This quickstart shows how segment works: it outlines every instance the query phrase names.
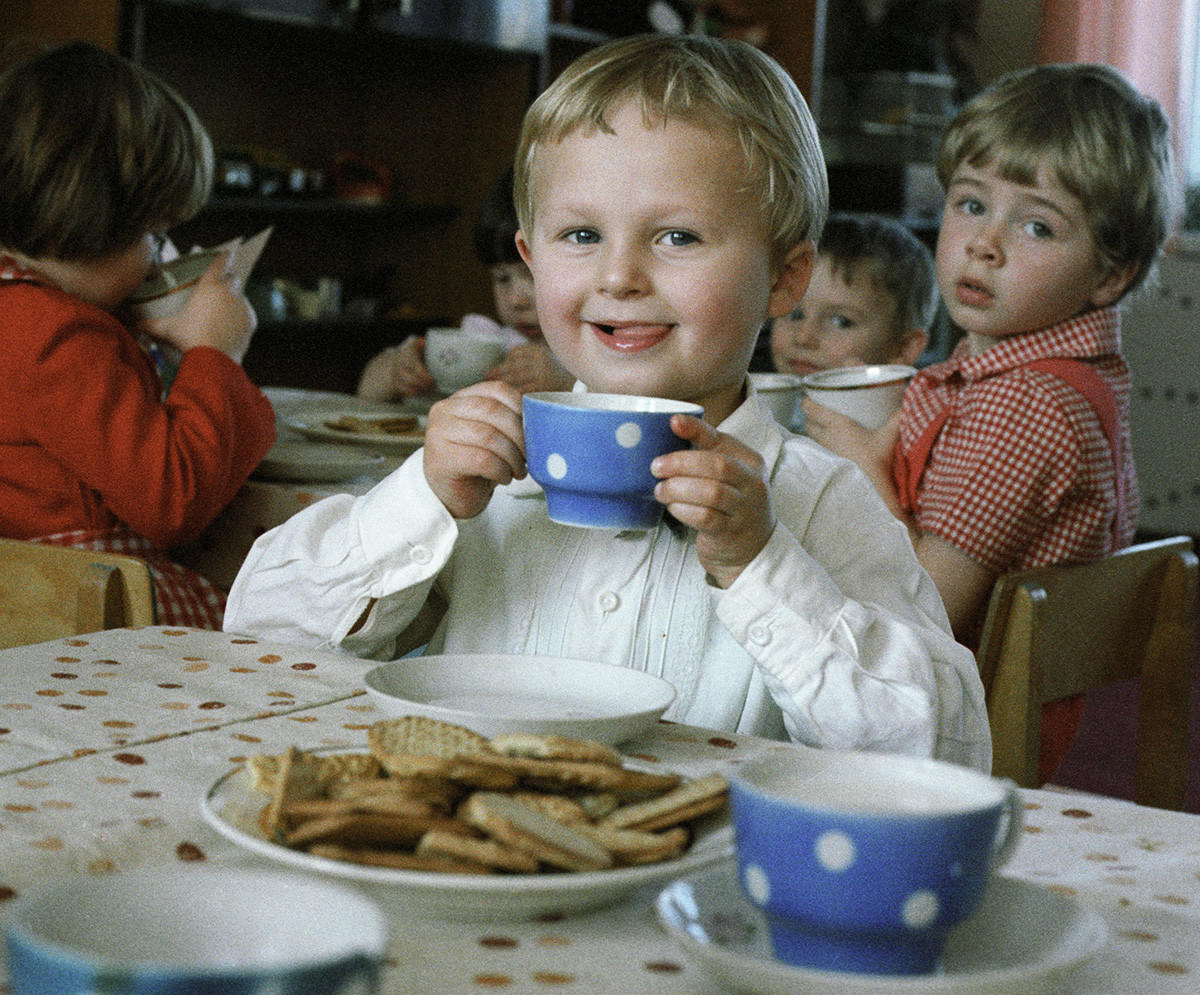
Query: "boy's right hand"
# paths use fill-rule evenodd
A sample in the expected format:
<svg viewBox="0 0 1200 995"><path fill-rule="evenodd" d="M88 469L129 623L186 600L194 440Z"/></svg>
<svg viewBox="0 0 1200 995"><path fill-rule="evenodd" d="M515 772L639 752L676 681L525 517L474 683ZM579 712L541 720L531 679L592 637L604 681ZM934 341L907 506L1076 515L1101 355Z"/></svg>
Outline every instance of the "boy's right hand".
<svg viewBox="0 0 1200 995"><path fill-rule="evenodd" d="M240 282L227 271L229 253L222 253L202 274L186 305L178 314L164 320L144 322L141 329L153 337L173 345L182 352L197 346L210 346L223 352L240 364L256 327L256 314L241 290Z"/></svg>
<svg viewBox="0 0 1200 995"><path fill-rule="evenodd" d="M428 416L423 459L424 472L431 489L454 518L467 519L478 515L486 506L495 487L526 476L521 394L501 381L489 381L470 386L433 405Z"/></svg>

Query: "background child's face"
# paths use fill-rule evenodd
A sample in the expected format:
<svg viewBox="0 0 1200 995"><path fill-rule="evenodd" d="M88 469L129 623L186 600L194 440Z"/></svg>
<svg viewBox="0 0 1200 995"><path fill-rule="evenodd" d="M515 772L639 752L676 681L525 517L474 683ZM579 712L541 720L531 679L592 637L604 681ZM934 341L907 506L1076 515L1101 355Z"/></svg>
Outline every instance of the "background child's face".
<svg viewBox="0 0 1200 995"><path fill-rule="evenodd" d="M735 138L724 130L675 119L648 128L637 105L627 104L608 115L613 133L579 129L538 155L532 176L536 208L531 230L519 233L517 241L534 277L543 335L564 367L593 390L683 399L704 405L708 422L718 423L738 404L757 330L775 302L781 311L795 304L795 272L806 274L812 256L807 247L797 249L784 278L777 279L772 263L767 220L754 184L747 181L743 154Z"/></svg>
<svg viewBox="0 0 1200 995"><path fill-rule="evenodd" d="M36 260L36 269L66 292L102 309L111 310L127 299L136 287L147 277L158 260L158 239L148 234L127 249L114 252L100 259L83 262L66 262L55 260Z"/></svg>
<svg viewBox="0 0 1200 995"><path fill-rule="evenodd" d="M823 369L898 361L893 324L897 305L890 294L869 278L865 266L859 266L848 283L843 272L835 272L828 256L817 255L807 291L799 307L774 321L771 333L772 356L777 370L802 376Z"/></svg>
<svg viewBox="0 0 1200 995"><path fill-rule="evenodd" d="M514 328L528 338L535 339L542 337L537 317L532 274L523 262L493 264L490 271L497 315L501 324Z"/></svg>
<svg viewBox="0 0 1200 995"><path fill-rule="evenodd" d="M978 351L1003 338L1053 325L1094 307L1107 305L1117 300L1133 272L1113 271L1103 267L1080 200L1060 184L1051 171L1043 166L1033 187L1005 180L991 167L977 169L964 164L955 171L949 184L936 253L937 280L951 319L972 337Z"/></svg>

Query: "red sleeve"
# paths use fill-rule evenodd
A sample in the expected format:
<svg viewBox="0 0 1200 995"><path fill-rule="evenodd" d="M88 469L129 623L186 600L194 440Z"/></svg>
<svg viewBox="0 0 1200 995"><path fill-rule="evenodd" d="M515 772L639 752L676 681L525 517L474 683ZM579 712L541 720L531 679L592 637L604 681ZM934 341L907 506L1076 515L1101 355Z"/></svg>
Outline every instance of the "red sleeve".
<svg viewBox="0 0 1200 995"><path fill-rule="evenodd" d="M187 352L165 402L160 398L161 384L152 364L126 329L106 313L59 298L51 315L43 307L22 330L19 340L5 343L12 360L13 416L25 435L96 495L112 514L163 549L192 540L232 498L275 440L274 416L270 404L237 364L216 349L197 347Z"/></svg>

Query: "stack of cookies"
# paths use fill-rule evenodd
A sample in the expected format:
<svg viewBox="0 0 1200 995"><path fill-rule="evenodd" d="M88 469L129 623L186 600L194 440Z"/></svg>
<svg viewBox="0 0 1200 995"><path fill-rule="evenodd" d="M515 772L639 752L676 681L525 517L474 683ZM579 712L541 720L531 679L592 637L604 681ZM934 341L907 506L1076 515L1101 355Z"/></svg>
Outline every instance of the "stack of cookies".
<svg viewBox="0 0 1200 995"><path fill-rule="evenodd" d="M691 842L695 820L725 808L729 784L719 774L685 782L678 774L631 769L617 751L602 743L550 735L511 734L487 738L465 728L419 715L379 721L368 729L368 754L315 754L294 748L285 755L251 757L246 766L256 789L270 796L260 815L261 831L272 841L330 859L372 866L469 874L593 871L658 862L679 856Z"/></svg>

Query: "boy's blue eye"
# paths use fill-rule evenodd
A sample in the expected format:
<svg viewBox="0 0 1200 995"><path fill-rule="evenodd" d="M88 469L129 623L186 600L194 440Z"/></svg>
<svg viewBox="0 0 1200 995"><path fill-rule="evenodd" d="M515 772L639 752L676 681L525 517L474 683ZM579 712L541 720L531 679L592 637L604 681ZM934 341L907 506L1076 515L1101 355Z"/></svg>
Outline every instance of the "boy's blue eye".
<svg viewBox="0 0 1200 995"><path fill-rule="evenodd" d="M697 237L689 232L678 230L669 230L663 236L663 241L668 245L672 247L682 247L693 244L699 241Z"/></svg>
<svg viewBox="0 0 1200 995"><path fill-rule="evenodd" d="M1037 238L1049 238L1053 236L1053 231L1051 227L1042 221L1029 221L1027 227L1030 234Z"/></svg>
<svg viewBox="0 0 1200 995"><path fill-rule="evenodd" d="M959 207L964 213L972 215L979 215L984 213L985 209L981 201L974 198L964 198L959 201Z"/></svg>
<svg viewBox="0 0 1200 995"><path fill-rule="evenodd" d="M565 238L568 241L577 244L596 244L599 240L599 236L595 231L587 229L577 229L566 233Z"/></svg>

